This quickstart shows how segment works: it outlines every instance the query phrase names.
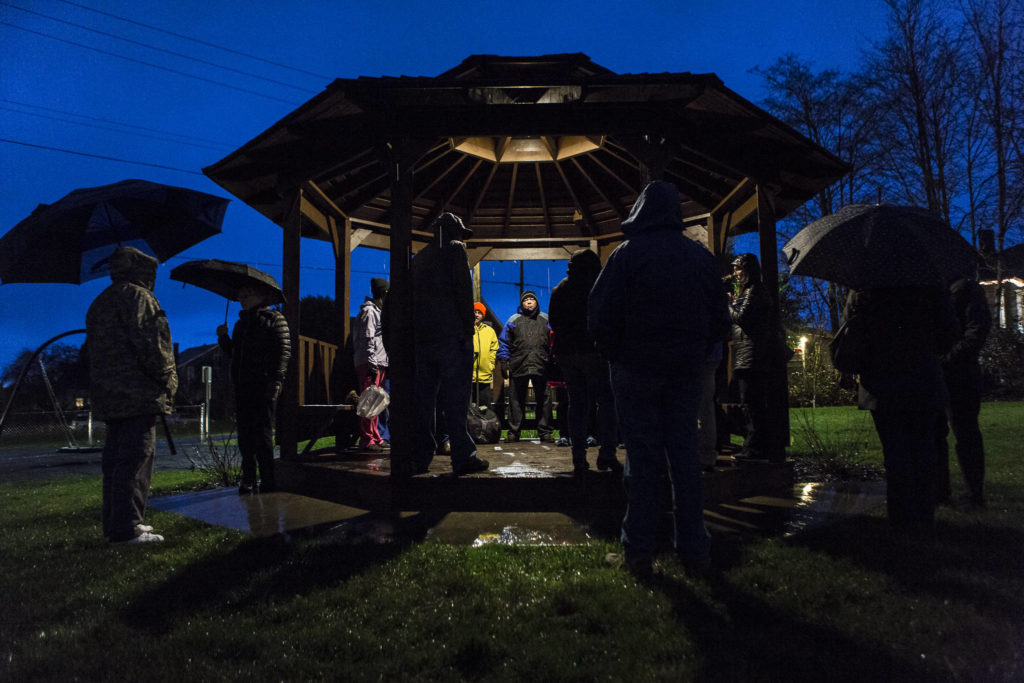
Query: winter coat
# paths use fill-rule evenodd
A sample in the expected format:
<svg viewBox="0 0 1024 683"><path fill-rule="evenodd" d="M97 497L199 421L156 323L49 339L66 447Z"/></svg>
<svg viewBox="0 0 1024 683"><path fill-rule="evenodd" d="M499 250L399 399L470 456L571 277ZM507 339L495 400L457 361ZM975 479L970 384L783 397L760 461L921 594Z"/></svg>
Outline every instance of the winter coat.
<svg viewBox="0 0 1024 683"><path fill-rule="evenodd" d="M416 254L412 262L412 274L414 317L414 331L416 343L435 341L451 337L471 337L474 330L473 291L467 252L464 243L458 240L462 229L461 223L439 220L435 225L435 237L430 243Z"/></svg>
<svg viewBox="0 0 1024 683"><path fill-rule="evenodd" d="M372 365L379 368L388 366L388 357L384 347L382 337L381 310L376 301L371 297L366 297L352 331L353 341L353 358L355 367Z"/></svg>
<svg viewBox="0 0 1024 683"><path fill-rule="evenodd" d="M732 341L733 367L737 369L767 369L770 364L772 321L772 304L758 273L750 275L750 279L742 293L738 295L729 308L730 321L732 325Z"/></svg>
<svg viewBox="0 0 1024 683"><path fill-rule="evenodd" d="M942 365L947 385L950 389L981 389L981 374L978 358L988 336L991 325L991 315L987 298L983 289L975 280L960 279L950 286L950 293L959 324L959 335L953 346L943 359Z"/></svg>
<svg viewBox="0 0 1024 683"><path fill-rule="evenodd" d="M517 312L506 323L499 338L499 349L496 358L508 362L509 377L543 376L547 373L551 359L548 318L538 307L528 313L521 305Z"/></svg>
<svg viewBox="0 0 1024 683"><path fill-rule="evenodd" d="M493 378L493 373L499 344L497 336L493 328L487 322L483 322L475 326L473 345L475 361L474 360L473 381L479 383L490 383Z"/></svg>
<svg viewBox="0 0 1024 683"><path fill-rule="evenodd" d="M283 383L291 354L291 343L290 332L284 315L279 311L267 308L253 308L239 312L239 318L233 329L232 336L220 335L218 341L223 351L231 357L231 375L235 387L264 392Z"/></svg>
<svg viewBox="0 0 1024 683"><path fill-rule="evenodd" d="M861 322L868 331L866 355L867 364L859 379L858 404L861 409L895 412L943 411L947 395L940 364L941 356L949 351L957 337L957 319L947 292L936 288L922 287L895 287L850 292L843 319L862 316Z"/></svg>
<svg viewBox="0 0 1024 683"><path fill-rule="evenodd" d="M552 291L548 315L550 326L553 332L552 341L552 348L556 361L560 356L596 353L596 345L588 330L587 311L589 293L601 270L600 258L593 252L586 249L573 254L569 261L567 276Z"/></svg>
<svg viewBox="0 0 1024 683"><path fill-rule="evenodd" d="M132 247L120 247L110 257L110 271L112 282L93 302L86 315L87 344L90 367L90 399L93 412L100 420L113 420L137 416L170 413L178 383L172 339L166 315L152 291L155 283L157 260Z"/></svg>
<svg viewBox="0 0 1024 683"><path fill-rule="evenodd" d="M679 194L673 184L655 180L645 188L622 227L627 238L609 257L589 296L589 329L600 351L613 362L641 372L700 372L713 344L724 338L729 326L727 297L721 285L719 269L711 253L700 244L683 235Z"/></svg>

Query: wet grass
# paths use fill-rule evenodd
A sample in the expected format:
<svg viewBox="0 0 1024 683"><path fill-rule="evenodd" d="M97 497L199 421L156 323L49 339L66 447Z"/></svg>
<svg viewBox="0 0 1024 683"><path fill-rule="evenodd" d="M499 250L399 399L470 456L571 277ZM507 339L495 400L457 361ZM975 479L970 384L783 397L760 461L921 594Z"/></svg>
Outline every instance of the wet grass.
<svg viewBox="0 0 1024 683"><path fill-rule="evenodd" d="M423 538L424 526L411 517L394 544L354 543L330 532L260 539L154 509L147 517L169 541L146 547L107 547L99 537L99 479L92 477L0 484L0 680L666 680L1022 680L1024 672L1024 444L1023 404L985 404L982 416L988 454L989 508L979 513L940 509L937 539L894 536L879 511L786 539L754 534L716 537L714 574L693 579L667 556L659 558L657 579L645 585L601 562L605 553L618 549L612 538L569 547L448 546ZM161 471L154 479L154 496L195 487L198 474ZM829 409L836 429L864 415L853 410Z"/></svg>

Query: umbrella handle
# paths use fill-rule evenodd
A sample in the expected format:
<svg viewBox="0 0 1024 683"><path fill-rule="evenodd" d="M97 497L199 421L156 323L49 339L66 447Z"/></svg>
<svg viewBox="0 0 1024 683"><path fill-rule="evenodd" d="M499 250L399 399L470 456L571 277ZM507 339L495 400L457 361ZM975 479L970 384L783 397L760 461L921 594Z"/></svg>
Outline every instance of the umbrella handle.
<svg viewBox="0 0 1024 683"><path fill-rule="evenodd" d="M229 298L226 302L225 315L225 325L227 324L228 320L229 309L231 301Z"/></svg>

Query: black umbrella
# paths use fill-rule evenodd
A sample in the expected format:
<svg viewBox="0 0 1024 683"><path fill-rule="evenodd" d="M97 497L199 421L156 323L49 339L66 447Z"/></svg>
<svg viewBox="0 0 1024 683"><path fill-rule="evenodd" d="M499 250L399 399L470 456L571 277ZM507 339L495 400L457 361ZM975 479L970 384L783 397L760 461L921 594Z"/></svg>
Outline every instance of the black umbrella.
<svg viewBox="0 0 1024 683"><path fill-rule="evenodd" d="M243 263L211 259L201 260L189 261L173 268L170 273L170 279L199 287L225 297L232 301L239 301L242 289L253 289L264 295L267 304L283 303L283 294L275 279L269 274Z"/></svg>
<svg viewBox="0 0 1024 683"><path fill-rule="evenodd" d="M38 206L32 213L0 238L0 283L37 282L78 284L109 274L108 257L118 245L133 246L163 262L172 256L219 232L229 200L197 191L140 180L126 180L112 185L75 190L53 204Z"/></svg>
<svg viewBox="0 0 1024 683"><path fill-rule="evenodd" d="M805 227L783 247L792 274L815 277L845 285L855 289L919 285L944 285L955 279L975 276L979 254L963 237L940 218L924 209L886 204L852 204Z"/></svg>

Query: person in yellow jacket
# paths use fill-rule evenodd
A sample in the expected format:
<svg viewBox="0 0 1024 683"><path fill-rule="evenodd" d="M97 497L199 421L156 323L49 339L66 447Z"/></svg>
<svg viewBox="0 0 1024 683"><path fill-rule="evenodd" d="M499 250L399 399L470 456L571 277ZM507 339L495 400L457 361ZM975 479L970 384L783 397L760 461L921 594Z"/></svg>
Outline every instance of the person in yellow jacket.
<svg viewBox="0 0 1024 683"><path fill-rule="evenodd" d="M474 346L473 391L471 400L479 405L490 406L493 400L491 385L499 343L494 329L484 320L487 310L484 304L477 301L474 305L475 324L473 342Z"/></svg>

